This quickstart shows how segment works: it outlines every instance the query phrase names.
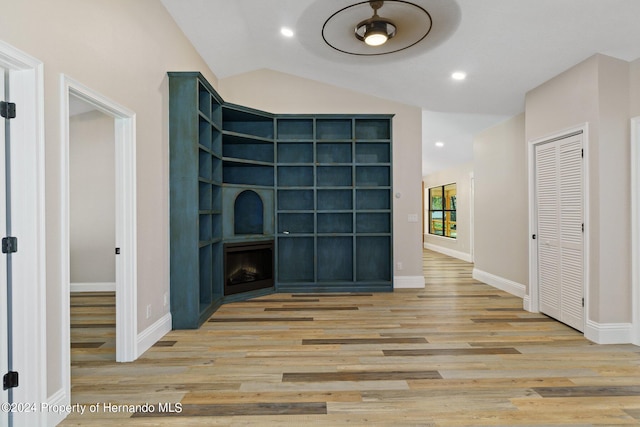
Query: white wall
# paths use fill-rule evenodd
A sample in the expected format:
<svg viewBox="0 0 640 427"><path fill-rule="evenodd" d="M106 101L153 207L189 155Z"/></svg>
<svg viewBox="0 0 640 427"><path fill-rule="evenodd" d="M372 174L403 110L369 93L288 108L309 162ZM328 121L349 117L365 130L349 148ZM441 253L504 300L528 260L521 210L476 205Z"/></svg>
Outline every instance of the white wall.
<svg viewBox="0 0 640 427"><path fill-rule="evenodd" d="M61 359L66 349L61 348L62 327L61 295L66 286L61 281L61 205L61 102L60 75L65 74L95 91L136 113L138 248L137 273L138 333L143 331L167 314L169 308L164 306L163 295L169 291L168 268L168 86L167 71L201 71L213 85L217 84L216 78L158 0L67 0L63 2L44 0L25 0L17 2L4 2L0 19L0 39L44 62L44 89L46 193L47 343L47 386L49 397L63 388ZM146 305L152 305L152 316L146 317Z"/></svg>
<svg viewBox="0 0 640 427"><path fill-rule="evenodd" d="M631 321L631 317L630 202L628 196L630 189L630 166L629 125L631 100L630 95L630 63L602 55L595 55L529 92L526 97L526 141L535 140L565 129L588 123L588 139L585 152L589 170L588 191L589 204L586 208L588 235L589 258L587 264L589 278L587 320L599 324L623 324Z"/></svg>
<svg viewBox="0 0 640 427"><path fill-rule="evenodd" d="M396 286L408 283L424 286L422 269L421 180L421 133L422 113L420 108L398 103L333 86L271 70L259 70L219 80L220 95L227 101L274 113L385 113L395 114L393 121L393 180L394 194L400 193L400 198L394 198L394 250ZM408 215L418 215L418 222L408 222ZM402 271L396 267L399 261L402 265Z"/></svg>
<svg viewBox="0 0 640 427"><path fill-rule="evenodd" d="M424 247L470 262L472 261L471 234L472 230L471 223L472 200L471 195L471 178L473 174L474 166L473 162L468 162L456 167L437 172L423 177L425 188L424 198L425 203L423 215L424 227ZM455 183L457 187L457 235L455 239L433 235L429 234L429 217L428 213L429 203L429 188L447 184Z"/></svg>
<svg viewBox="0 0 640 427"><path fill-rule="evenodd" d="M115 283L115 144L114 119L101 112L95 110L90 112L71 116L69 120L69 137L70 153L69 157L70 225L70 273L71 283Z"/></svg>
<svg viewBox="0 0 640 427"><path fill-rule="evenodd" d="M474 137L474 177L475 181L474 236L474 248L475 268L479 271L487 273L499 279L519 285L524 290L528 284L528 197L525 129L525 118L523 113L480 133Z"/></svg>

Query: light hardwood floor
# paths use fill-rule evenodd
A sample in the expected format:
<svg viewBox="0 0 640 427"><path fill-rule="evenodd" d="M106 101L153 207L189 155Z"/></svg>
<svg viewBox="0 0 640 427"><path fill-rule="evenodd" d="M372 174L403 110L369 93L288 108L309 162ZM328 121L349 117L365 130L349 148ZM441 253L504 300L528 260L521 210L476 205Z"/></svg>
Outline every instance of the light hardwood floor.
<svg viewBox="0 0 640 427"><path fill-rule="evenodd" d="M200 330L172 331L134 363L114 363L113 329L102 327L115 321L106 295L80 297L92 307L72 307L72 402L97 407L96 413L71 414L61 425L204 426L258 426L281 425L355 426L608 425L640 425L640 348L630 345L596 345L584 339L580 333L545 316L522 311L522 300L471 279L472 265L429 251L424 252L425 289L376 294L276 294L250 301L223 305ZM146 407L136 408L109 405L140 405L153 404L154 413Z"/></svg>

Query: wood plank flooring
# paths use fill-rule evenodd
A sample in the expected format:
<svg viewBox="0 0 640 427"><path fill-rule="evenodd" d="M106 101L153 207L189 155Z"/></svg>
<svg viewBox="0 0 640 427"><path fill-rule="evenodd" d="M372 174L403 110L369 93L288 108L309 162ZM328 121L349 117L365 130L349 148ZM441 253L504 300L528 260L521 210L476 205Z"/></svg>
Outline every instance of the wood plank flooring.
<svg viewBox="0 0 640 427"><path fill-rule="evenodd" d="M280 425L355 426L640 425L640 348L630 345L596 345L584 339L580 333L545 316L522 311L522 300L471 279L472 265L429 251L424 252L425 289L376 294L277 294L221 307L199 330L172 331L134 363L114 363L114 330L100 326L114 323L103 297L83 297L90 308L73 307L72 317L72 403L87 404L85 415L73 413L60 425L203 426L276 426Z"/></svg>

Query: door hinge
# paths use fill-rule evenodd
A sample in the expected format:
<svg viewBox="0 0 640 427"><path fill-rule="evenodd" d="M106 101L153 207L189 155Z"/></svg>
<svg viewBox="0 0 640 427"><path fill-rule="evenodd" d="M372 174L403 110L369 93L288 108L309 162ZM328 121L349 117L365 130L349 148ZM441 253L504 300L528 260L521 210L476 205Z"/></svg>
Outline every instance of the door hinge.
<svg viewBox="0 0 640 427"><path fill-rule="evenodd" d="M10 102L0 101L0 116L6 119L12 119L16 117L16 104Z"/></svg>
<svg viewBox="0 0 640 427"><path fill-rule="evenodd" d="M3 390L5 390L18 387L18 372L12 371L7 372L3 377Z"/></svg>
<svg viewBox="0 0 640 427"><path fill-rule="evenodd" d="M581 157L584 158L584 149L581 149Z"/></svg>
<svg viewBox="0 0 640 427"><path fill-rule="evenodd" d="M2 239L2 253L14 253L18 251L18 241L16 237L6 237Z"/></svg>
<svg viewBox="0 0 640 427"><path fill-rule="evenodd" d="M586 306L585 305L585 301L583 297L582 299L582 307Z"/></svg>
<svg viewBox="0 0 640 427"><path fill-rule="evenodd" d="M533 240L537 239L536 238L536 234L533 234L532 237Z"/></svg>
<svg viewBox="0 0 640 427"><path fill-rule="evenodd" d="M581 230L584 234L584 223L583 222L581 226Z"/></svg>
<svg viewBox="0 0 640 427"><path fill-rule="evenodd" d="M121 249L118 247L116 247L115 250L115 254L118 255L121 253Z"/></svg>

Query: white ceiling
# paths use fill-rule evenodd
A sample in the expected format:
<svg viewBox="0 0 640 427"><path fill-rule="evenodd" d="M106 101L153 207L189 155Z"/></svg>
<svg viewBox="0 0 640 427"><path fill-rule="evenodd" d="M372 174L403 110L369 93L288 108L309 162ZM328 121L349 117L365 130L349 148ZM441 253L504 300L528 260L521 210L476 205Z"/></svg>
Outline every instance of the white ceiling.
<svg viewBox="0 0 640 427"><path fill-rule="evenodd" d="M422 43L400 53L373 57L351 56L332 50L321 39L322 24L335 12L360 0L160 0L217 76L223 78L258 69L267 68L319 81L423 108L423 174L471 160L471 135L524 110L524 93L597 52L630 61L640 58L640 0L412 0L432 14L433 30ZM465 81L454 81L449 77L455 70L464 70L468 76ZM283 25L295 31L294 38L285 38L279 32ZM439 139L446 143L444 147L436 149L433 143Z"/></svg>

